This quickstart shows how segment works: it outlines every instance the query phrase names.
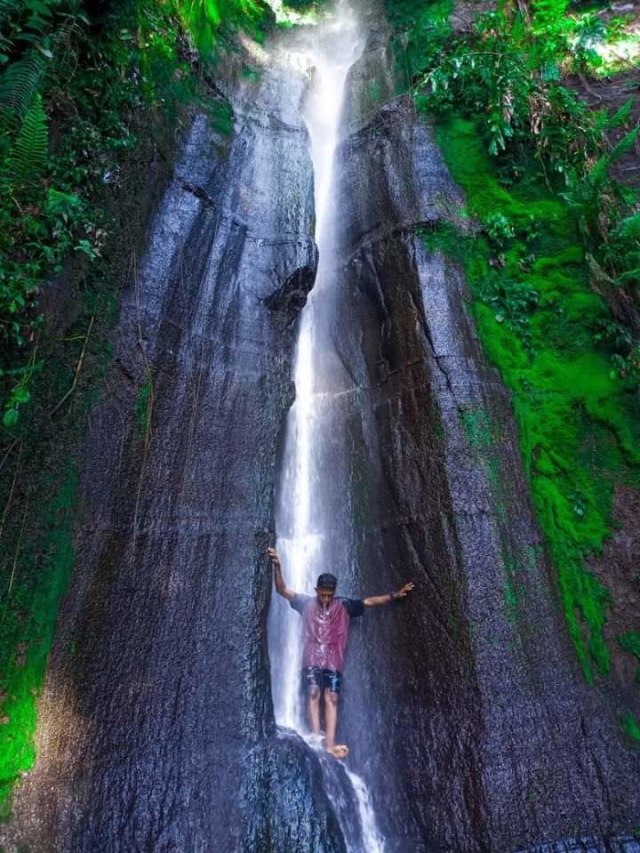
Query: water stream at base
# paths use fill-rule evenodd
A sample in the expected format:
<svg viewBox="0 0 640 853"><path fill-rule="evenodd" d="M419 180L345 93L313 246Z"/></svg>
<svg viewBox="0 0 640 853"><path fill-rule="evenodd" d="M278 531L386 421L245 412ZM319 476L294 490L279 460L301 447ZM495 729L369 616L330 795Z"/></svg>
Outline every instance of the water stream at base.
<svg viewBox="0 0 640 853"><path fill-rule="evenodd" d="M330 467L325 457L327 444L317 440L327 408L336 392L326 357L334 348L327 318L337 305L339 289L335 264L336 254L333 175L347 72L360 56L365 45L356 16L347 3L340 2L333 18L315 28L303 45L297 60L314 74L304 116L309 131L315 183L316 239L319 251L319 263L315 285L301 318L293 370L297 398L288 416L276 518L277 544L287 585L296 591L311 593L319 573L332 570L339 555L343 555L347 544L340 541L339 507L322 500L323 478L340 476L333 459ZM270 615L270 649L276 720L280 726L297 730L315 750L319 748L308 736L300 685L302 647L300 617L281 599L274 600ZM354 853L382 853L385 843L378 829L365 780L322 752L321 763L326 790L334 806L348 849Z"/></svg>

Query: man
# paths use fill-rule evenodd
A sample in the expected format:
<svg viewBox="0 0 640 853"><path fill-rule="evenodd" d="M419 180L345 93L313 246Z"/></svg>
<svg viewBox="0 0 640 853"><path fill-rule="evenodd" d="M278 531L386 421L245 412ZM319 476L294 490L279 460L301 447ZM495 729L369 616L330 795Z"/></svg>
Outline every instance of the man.
<svg viewBox="0 0 640 853"><path fill-rule="evenodd" d="M414 587L413 582L407 583L396 592L364 598L359 600L335 597L337 578L332 574L324 573L319 576L315 590L315 597L299 594L287 588L282 575L280 560L274 548L268 548L267 552L272 560L276 589L302 617L304 635L303 644L302 675L307 697L307 709L310 725L314 736L321 739L320 713L321 699L324 707L325 734L324 745L326 750L336 758L347 758L348 746L335 743L338 705L350 619L361 616L366 608L381 606L406 597Z"/></svg>

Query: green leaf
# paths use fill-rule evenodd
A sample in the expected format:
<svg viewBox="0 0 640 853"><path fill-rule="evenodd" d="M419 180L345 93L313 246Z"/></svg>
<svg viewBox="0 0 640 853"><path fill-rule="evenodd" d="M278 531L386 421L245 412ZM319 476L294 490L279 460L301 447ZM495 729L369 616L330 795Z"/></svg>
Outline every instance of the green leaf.
<svg viewBox="0 0 640 853"><path fill-rule="evenodd" d="M19 419L19 415L18 410L14 408L10 408L5 411L3 417L3 424L5 428L10 429L16 425Z"/></svg>
<svg viewBox="0 0 640 853"><path fill-rule="evenodd" d="M613 163L614 162L630 150L633 146L640 131L640 127L636 127L624 136L613 149L608 158L609 162Z"/></svg>
<svg viewBox="0 0 640 853"><path fill-rule="evenodd" d="M622 220L617 230L620 235L624 238L629 238L640 239L640 213L638 213Z"/></svg>
<svg viewBox="0 0 640 853"><path fill-rule="evenodd" d="M613 116L607 118L607 127L611 130L627 123L629 120L633 106L636 100L636 96L632 96L617 110Z"/></svg>
<svg viewBox="0 0 640 853"><path fill-rule="evenodd" d="M45 208L48 213L57 216L67 216L80 209L82 205L82 201L78 195L74 193L61 192L53 187L50 187L47 194L47 198Z"/></svg>
<svg viewBox="0 0 640 853"><path fill-rule="evenodd" d="M12 392L11 396L13 401L18 404L23 403L27 403L31 398L31 394L24 386L20 385L15 388Z"/></svg>
<svg viewBox="0 0 640 853"><path fill-rule="evenodd" d="M80 239L74 248L74 250L80 252L84 254L92 260L96 259L98 256L93 246L89 241L85 239Z"/></svg>
<svg viewBox="0 0 640 853"><path fill-rule="evenodd" d="M618 276L616 280L616 284L623 285L629 283L640 282L640 268L636 268L628 271Z"/></svg>
<svg viewBox="0 0 640 853"><path fill-rule="evenodd" d="M42 2L42 0L24 0L24 7L28 10L38 14L42 14L46 16L51 16L51 11L48 3Z"/></svg>

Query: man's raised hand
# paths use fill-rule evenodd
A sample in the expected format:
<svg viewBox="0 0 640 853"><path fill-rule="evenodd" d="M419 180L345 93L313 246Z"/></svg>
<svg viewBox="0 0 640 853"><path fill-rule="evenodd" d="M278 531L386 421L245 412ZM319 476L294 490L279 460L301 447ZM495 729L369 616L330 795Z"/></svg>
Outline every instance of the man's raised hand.
<svg viewBox="0 0 640 853"><path fill-rule="evenodd" d="M290 601L294 599L296 595L294 591L287 588L284 580L282 574L281 566L279 557L275 548L269 547L267 549L267 553L271 560L273 568L275 585L277 593Z"/></svg>
<svg viewBox="0 0 640 853"><path fill-rule="evenodd" d="M394 599L401 599L406 597L414 588L415 584L413 582L409 582L404 584L402 588L393 595Z"/></svg>

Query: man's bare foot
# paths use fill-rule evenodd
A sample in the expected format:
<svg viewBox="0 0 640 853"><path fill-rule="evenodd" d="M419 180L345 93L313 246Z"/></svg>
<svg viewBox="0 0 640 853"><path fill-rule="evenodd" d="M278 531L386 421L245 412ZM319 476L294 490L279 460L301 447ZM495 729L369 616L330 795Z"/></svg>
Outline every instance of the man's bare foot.
<svg viewBox="0 0 640 853"><path fill-rule="evenodd" d="M335 745L326 747L326 751L330 754L337 759L344 759L348 756L349 750L348 746L344 745L336 744Z"/></svg>

